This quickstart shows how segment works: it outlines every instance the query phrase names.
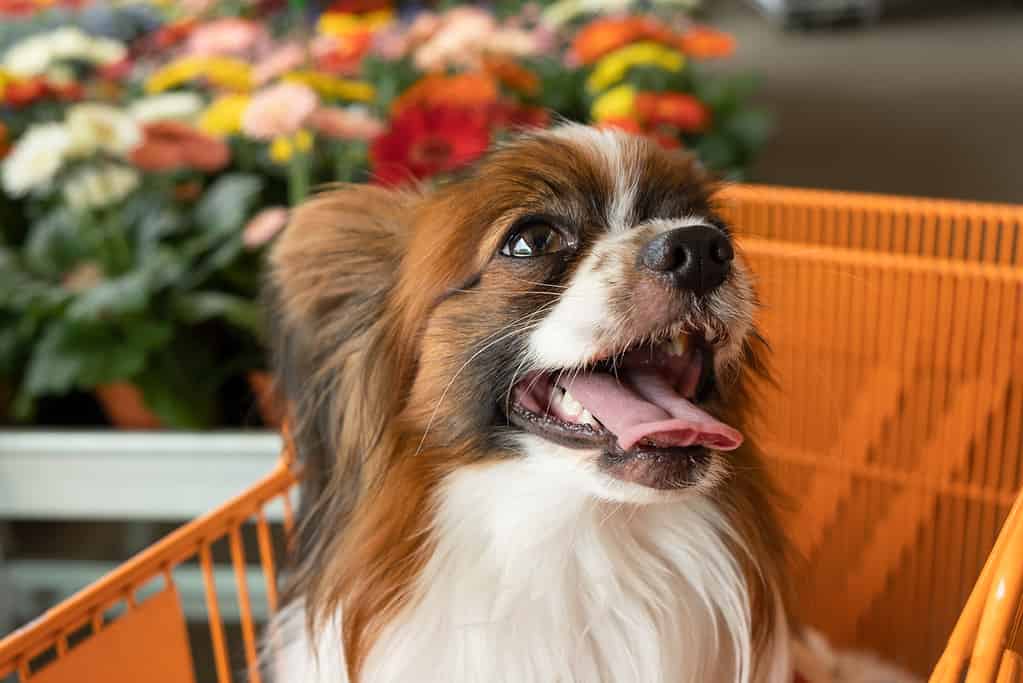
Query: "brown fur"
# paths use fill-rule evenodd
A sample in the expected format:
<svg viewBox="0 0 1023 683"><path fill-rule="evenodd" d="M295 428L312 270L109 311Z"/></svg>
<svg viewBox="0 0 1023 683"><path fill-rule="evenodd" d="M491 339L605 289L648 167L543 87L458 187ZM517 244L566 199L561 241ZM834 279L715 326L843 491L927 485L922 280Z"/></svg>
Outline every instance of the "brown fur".
<svg viewBox="0 0 1023 683"><path fill-rule="evenodd" d="M410 589L430 551L430 520L437 485L453 468L509 454L486 434L490 418L475 393L506 359L516 358L515 337L492 352L495 369L482 367L474 354L495 338L539 322L536 312L556 300L559 289L545 281L567 282L575 263L566 263L558 273L487 267L513 221L532 212L565 217L587 234L598 234L614 180L590 151L551 137L537 137L493 154L476 174L431 194L352 186L323 194L299 209L272 254L269 292L274 313L275 363L279 384L292 408L290 416L296 447L306 466L294 576L286 598L305 597L312 627L343 608L343 644L350 677L355 682L375 639L412 596ZM715 493L756 560L747 567L760 642L776 619L766 591L783 589L784 544L771 512L771 490L755 448L749 444L733 454L735 476ZM709 188L687 160L652 152L647 142L630 142L630 157L650 181L643 184L632 220L708 209ZM751 408L753 373L762 366L764 350L757 336L747 343L748 358L721 411L738 426Z"/></svg>

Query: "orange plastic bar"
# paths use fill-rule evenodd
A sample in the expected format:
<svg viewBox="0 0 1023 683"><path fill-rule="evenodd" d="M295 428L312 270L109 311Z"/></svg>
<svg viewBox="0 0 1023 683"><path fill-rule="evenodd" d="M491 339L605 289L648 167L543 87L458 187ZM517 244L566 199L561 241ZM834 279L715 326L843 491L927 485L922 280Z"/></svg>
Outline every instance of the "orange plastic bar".
<svg viewBox="0 0 1023 683"><path fill-rule="evenodd" d="M27 653L40 651L54 644L53 634L98 614L98 623L102 624L102 611L122 596L126 588L139 586L167 567L172 567L195 555L199 538L218 538L228 531L230 520L252 515L266 502L290 489L296 481L296 475L283 460L274 471L251 488L215 510L179 528L117 569L43 615L40 619L0 640L0 678L17 669L21 660Z"/></svg>
<svg viewBox="0 0 1023 683"><path fill-rule="evenodd" d="M261 507L257 514L257 534L261 563L266 584L266 593L269 610L271 615L277 611L278 602L276 572L269 526L265 517L264 511Z"/></svg>
<svg viewBox="0 0 1023 683"><path fill-rule="evenodd" d="M1009 536L991 581L965 683L994 683L1006 648L1009 643L1009 635L1015 621L1023 592L1023 516L1015 515L1010 524L1006 525Z"/></svg>
<svg viewBox="0 0 1023 683"><path fill-rule="evenodd" d="M231 678L229 672L224 632L220 615L215 583L212 567L212 561L209 543L204 543L200 548L199 557L205 589L209 624L210 628L218 683L231 683Z"/></svg>
<svg viewBox="0 0 1023 683"><path fill-rule="evenodd" d="M990 553L972 592L950 636L945 650L934 669L929 683L959 683L962 679L962 670L974 648L986 601L999 567L1003 561L1006 546L1013 531L1017 526L1023 506L1023 495L1019 495L1016 500Z"/></svg>
<svg viewBox="0 0 1023 683"><path fill-rule="evenodd" d="M247 567L241 540L241 536L239 526L234 526L229 533L230 552L234 568L237 587L245 654L251 683L262 683L257 660L255 632L247 583Z"/></svg>

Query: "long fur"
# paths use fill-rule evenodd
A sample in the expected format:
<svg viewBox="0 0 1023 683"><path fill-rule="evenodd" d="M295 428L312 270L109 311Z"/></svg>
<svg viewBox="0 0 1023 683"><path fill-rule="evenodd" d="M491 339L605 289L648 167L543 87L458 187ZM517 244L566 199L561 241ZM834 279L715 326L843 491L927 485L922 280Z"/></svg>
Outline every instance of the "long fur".
<svg viewBox="0 0 1023 683"><path fill-rule="evenodd" d="M555 133L533 136L495 153L469 178L435 192L345 188L322 194L300 209L272 253L269 292L274 324L275 366L288 406L295 446L305 465L299 531L283 609L268 637L270 669L279 683L438 681L580 682L787 681L789 666L785 545L773 515L772 490L752 441L732 453L712 481L667 503L631 504L628 492L594 488L601 476L576 452L494 425L498 399L530 356L530 336L572 281L580 260L549 276L494 268L489 262L517 211L560 212L582 225L612 224L612 231L663 217L700 215L715 219L706 182L685 158L671 158L637 139L570 126ZM719 414L741 426L752 408L751 387L764 351L759 339L736 320ZM752 290L736 276L730 293L752 307ZM594 267L631 249L626 239ZM629 325L619 322L610 333L624 334Z"/></svg>

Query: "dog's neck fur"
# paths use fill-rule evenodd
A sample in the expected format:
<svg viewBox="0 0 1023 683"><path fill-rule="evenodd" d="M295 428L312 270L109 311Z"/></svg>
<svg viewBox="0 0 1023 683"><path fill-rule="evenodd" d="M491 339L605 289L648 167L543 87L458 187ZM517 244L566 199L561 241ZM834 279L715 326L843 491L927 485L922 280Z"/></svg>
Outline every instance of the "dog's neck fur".
<svg viewBox="0 0 1023 683"><path fill-rule="evenodd" d="M370 651L359 683L448 683L455 681L498 683L670 683L754 681L789 681L788 633L776 633L760 652L755 652L749 590L739 559L742 543L711 497L699 494L678 502L640 506L601 501L579 483L576 468L552 469L558 458L530 456L461 469L449 476L438 493L428 560L418 577L408 606L394 619ZM300 664L311 659L299 603L285 614L277 630L289 682L338 683L345 680L336 622L317 635L315 670Z"/></svg>

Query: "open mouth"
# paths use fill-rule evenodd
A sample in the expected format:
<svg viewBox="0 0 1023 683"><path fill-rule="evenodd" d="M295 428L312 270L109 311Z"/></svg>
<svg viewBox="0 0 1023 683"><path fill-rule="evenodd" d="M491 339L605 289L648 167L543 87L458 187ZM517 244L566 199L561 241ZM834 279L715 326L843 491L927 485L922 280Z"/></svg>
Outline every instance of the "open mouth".
<svg viewBox="0 0 1023 683"><path fill-rule="evenodd" d="M715 393L713 350L697 335L684 335L656 344L648 340L584 368L532 373L515 384L508 416L513 425L561 445L576 448L602 448L602 466L615 477L657 488L675 488L691 484L706 464L710 450L725 451L736 449L743 441L740 432L714 417L701 406Z"/></svg>

